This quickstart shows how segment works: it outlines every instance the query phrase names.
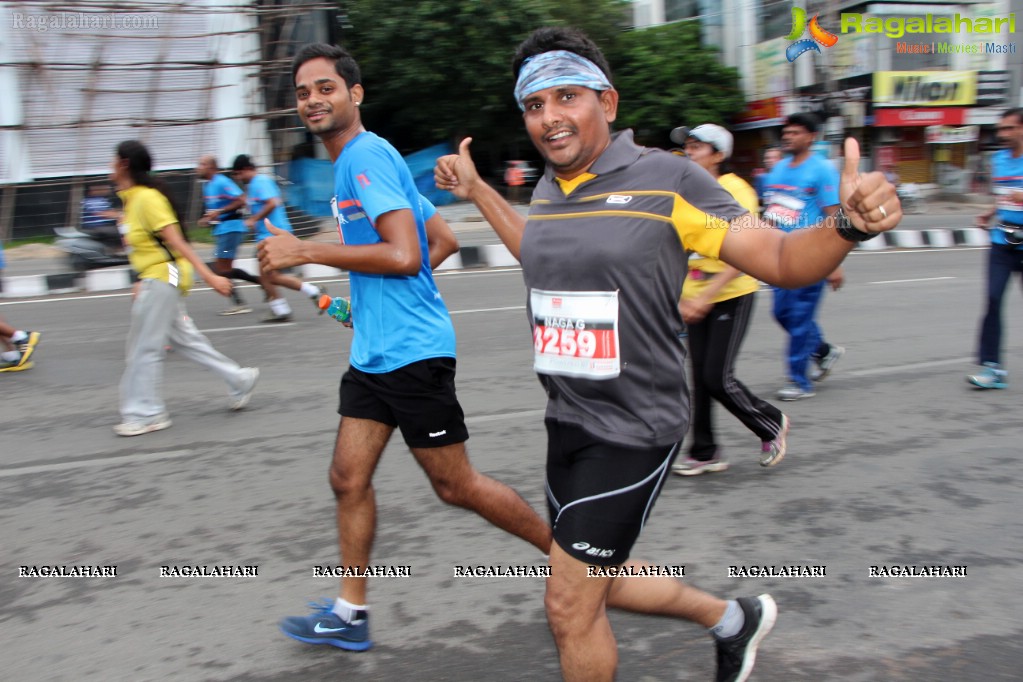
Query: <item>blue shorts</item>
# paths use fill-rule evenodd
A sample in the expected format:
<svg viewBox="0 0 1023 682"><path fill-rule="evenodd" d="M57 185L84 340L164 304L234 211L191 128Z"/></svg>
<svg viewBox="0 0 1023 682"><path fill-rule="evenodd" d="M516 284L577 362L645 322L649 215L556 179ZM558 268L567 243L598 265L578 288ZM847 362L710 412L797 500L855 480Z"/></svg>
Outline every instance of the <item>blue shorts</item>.
<svg viewBox="0 0 1023 682"><path fill-rule="evenodd" d="M218 235L216 237L214 257L218 259L227 259L234 260L239 247L244 241L248 234L247 232L231 232Z"/></svg>

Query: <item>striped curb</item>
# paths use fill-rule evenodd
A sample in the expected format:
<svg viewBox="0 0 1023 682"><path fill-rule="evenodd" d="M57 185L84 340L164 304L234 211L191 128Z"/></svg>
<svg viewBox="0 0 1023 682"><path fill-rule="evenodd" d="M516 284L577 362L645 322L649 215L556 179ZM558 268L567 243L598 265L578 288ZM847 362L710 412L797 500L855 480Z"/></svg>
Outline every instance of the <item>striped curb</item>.
<svg viewBox="0 0 1023 682"><path fill-rule="evenodd" d="M81 276L71 273L44 275L12 276L3 279L2 296L7 297L28 297L82 291L92 292L124 290L130 288L135 278L129 267L115 267L87 271ZM878 251L894 249L925 249L962 247L984 247L990 244L988 232L980 228L957 228L953 229L892 230L878 238L856 244L856 251ZM463 246L437 268L437 272L468 269L518 266L518 262L503 244ZM305 280L330 279L344 276L344 271L332 267L314 264L302 266L296 274ZM258 260L250 258L235 260L235 266L253 273L258 271Z"/></svg>

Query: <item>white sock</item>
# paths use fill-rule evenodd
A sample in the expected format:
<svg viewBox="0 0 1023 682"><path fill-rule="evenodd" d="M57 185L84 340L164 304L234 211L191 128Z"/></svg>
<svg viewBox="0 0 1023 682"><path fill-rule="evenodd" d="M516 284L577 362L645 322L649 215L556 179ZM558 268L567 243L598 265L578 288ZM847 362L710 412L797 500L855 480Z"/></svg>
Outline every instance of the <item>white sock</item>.
<svg viewBox="0 0 1023 682"><path fill-rule="evenodd" d="M332 610L336 614L348 623L355 624L361 623L365 618L367 607L366 605L354 605L338 597ZM363 617L355 621L355 616L361 610Z"/></svg>
<svg viewBox="0 0 1023 682"><path fill-rule="evenodd" d="M745 623L745 617L743 611L736 600L728 600L726 610L720 621L710 629L712 634L721 639L732 637L739 633Z"/></svg>
<svg viewBox="0 0 1023 682"><path fill-rule="evenodd" d="M285 298L281 297L270 301L269 304L271 311L276 315L290 315L292 311L288 302Z"/></svg>
<svg viewBox="0 0 1023 682"><path fill-rule="evenodd" d="M307 282L303 282L300 288L300 292L310 297L317 297L320 293L320 289L316 286Z"/></svg>
<svg viewBox="0 0 1023 682"><path fill-rule="evenodd" d="M21 354L18 350L8 351L0 352L0 358L7 362L15 362L21 359Z"/></svg>
<svg viewBox="0 0 1023 682"><path fill-rule="evenodd" d="M12 336L11 341L15 343L19 343L26 340L29 336L26 331L20 330L16 330Z"/></svg>

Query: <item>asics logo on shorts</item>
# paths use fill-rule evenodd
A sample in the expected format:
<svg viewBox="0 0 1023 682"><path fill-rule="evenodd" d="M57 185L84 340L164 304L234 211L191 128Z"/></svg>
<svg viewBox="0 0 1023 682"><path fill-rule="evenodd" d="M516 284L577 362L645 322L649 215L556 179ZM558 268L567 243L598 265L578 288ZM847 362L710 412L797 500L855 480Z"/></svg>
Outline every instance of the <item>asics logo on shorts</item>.
<svg viewBox="0 0 1023 682"><path fill-rule="evenodd" d="M588 543L584 542L573 543L572 548L581 551L585 551L586 555L595 557L606 558L610 557L614 554L615 550L611 549L604 549L592 546Z"/></svg>

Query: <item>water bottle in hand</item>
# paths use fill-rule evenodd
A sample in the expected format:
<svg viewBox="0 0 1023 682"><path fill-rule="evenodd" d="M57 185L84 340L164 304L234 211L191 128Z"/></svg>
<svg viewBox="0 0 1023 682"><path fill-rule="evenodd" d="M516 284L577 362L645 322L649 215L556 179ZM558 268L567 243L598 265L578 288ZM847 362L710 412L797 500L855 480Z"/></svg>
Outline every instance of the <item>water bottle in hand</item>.
<svg viewBox="0 0 1023 682"><path fill-rule="evenodd" d="M322 315L325 311L331 317L344 325L348 327L352 327L351 308L349 300L343 297L336 297L332 298L328 295L324 294L318 300L318 306Z"/></svg>

